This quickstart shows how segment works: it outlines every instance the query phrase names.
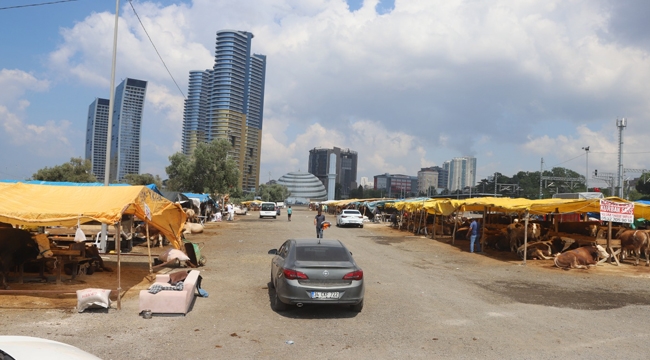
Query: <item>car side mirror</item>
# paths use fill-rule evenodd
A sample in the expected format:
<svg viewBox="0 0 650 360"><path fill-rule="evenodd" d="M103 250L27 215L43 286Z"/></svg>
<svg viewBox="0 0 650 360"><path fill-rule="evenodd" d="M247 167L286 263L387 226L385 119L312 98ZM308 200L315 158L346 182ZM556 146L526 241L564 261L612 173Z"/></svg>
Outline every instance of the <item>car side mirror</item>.
<svg viewBox="0 0 650 360"><path fill-rule="evenodd" d="M268 251L268 254L273 255L277 255L277 249L272 249Z"/></svg>
<svg viewBox="0 0 650 360"><path fill-rule="evenodd" d="M349 252L351 256L352 254L353 256L352 252Z"/></svg>

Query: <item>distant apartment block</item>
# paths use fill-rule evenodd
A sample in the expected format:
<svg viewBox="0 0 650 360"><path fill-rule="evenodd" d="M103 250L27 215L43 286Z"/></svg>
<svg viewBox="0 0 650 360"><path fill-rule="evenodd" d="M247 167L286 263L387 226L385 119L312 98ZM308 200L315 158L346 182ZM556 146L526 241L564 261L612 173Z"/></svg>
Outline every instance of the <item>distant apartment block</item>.
<svg viewBox="0 0 650 360"><path fill-rule="evenodd" d="M117 87L115 91L115 100L111 131L109 173L109 182L120 181L128 174L139 174L140 170L142 118L147 85L146 81L129 78L125 78ZM105 175L106 141L108 130L109 100L97 97L89 107L86 140L86 159L91 160L92 172L99 180L103 180Z"/></svg>
<svg viewBox="0 0 650 360"><path fill-rule="evenodd" d="M216 35L215 63L213 69L190 71L189 87L184 109L182 140L182 152L188 156L192 156L198 144L204 142L210 142L216 139L227 139L232 146L229 156L236 162L240 175L239 184L243 190L256 190L260 180L260 165L265 81L266 73L266 55L251 54L253 34L245 31L221 30Z"/></svg>
<svg viewBox="0 0 650 360"><path fill-rule="evenodd" d="M417 175L418 179L418 192L427 194L429 188L437 189L443 189L447 187L448 176L448 172L441 167L437 166L432 166L434 167L421 168Z"/></svg>
<svg viewBox="0 0 650 360"><path fill-rule="evenodd" d="M85 159L91 160L91 171L97 178L100 182L104 182L105 170L105 166L107 143L108 127L109 99L96 98L89 107L87 122L87 130L85 148Z"/></svg>
<svg viewBox="0 0 650 360"><path fill-rule="evenodd" d="M349 198L350 190L359 187L356 181L357 171L358 155L356 151L335 147L331 149L318 148L310 149L308 167L308 172L316 176L322 182L326 189L329 189L328 178L328 174L330 154L336 154L336 175L335 182L341 185L341 192L340 196L343 200Z"/></svg>
<svg viewBox="0 0 650 360"><path fill-rule="evenodd" d="M412 176L399 174L391 174L388 173L374 176L374 189L386 191L383 194L384 197L392 197L403 198L416 196L418 192L418 179L416 176Z"/></svg>
<svg viewBox="0 0 650 360"><path fill-rule="evenodd" d="M465 187L474 186L476 183L476 158L472 157L460 157L458 158L453 158L452 160L444 162L442 168L448 172L447 180L448 184L447 188L452 192L458 190L462 191Z"/></svg>

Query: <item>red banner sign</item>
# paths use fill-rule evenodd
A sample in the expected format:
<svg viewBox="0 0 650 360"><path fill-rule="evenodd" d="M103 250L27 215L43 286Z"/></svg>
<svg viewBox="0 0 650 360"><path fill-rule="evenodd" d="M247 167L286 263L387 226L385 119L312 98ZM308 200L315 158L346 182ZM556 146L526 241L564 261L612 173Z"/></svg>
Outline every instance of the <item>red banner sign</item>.
<svg viewBox="0 0 650 360"><path fill-rule="evenodd" d="M602 221L608 221L624 223L633 223L634 219L634 203L622 203L601 199L600 202L600 215Z"/></svg>

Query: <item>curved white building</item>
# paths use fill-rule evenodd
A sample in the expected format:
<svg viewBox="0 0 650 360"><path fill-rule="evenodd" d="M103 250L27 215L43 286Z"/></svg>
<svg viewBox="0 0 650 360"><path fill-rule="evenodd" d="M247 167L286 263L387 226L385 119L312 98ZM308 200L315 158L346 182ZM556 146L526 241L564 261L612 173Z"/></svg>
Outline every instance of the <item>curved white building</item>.
<svg viewBox="0 0 650 360"><path fill-rule="evenodd" d="M277 181L277 183L287 187L291 194L286 201L289 204L303 203L305 204L311 201L327 200L327 192L321 181L315 176L313 174L300 172L292 172L284 175Z"/></svg>

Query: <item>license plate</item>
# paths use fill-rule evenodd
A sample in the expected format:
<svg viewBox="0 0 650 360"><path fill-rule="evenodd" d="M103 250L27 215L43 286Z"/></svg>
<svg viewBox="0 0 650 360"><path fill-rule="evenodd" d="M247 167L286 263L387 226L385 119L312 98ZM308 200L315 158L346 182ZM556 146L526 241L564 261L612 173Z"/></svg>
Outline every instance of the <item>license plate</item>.
<svg viewBox="0 0 650 360"><path fill-rule="evenodd" d="M312 299L338 299L339 297L339 292L311 292L310 294Z"/></svg>

